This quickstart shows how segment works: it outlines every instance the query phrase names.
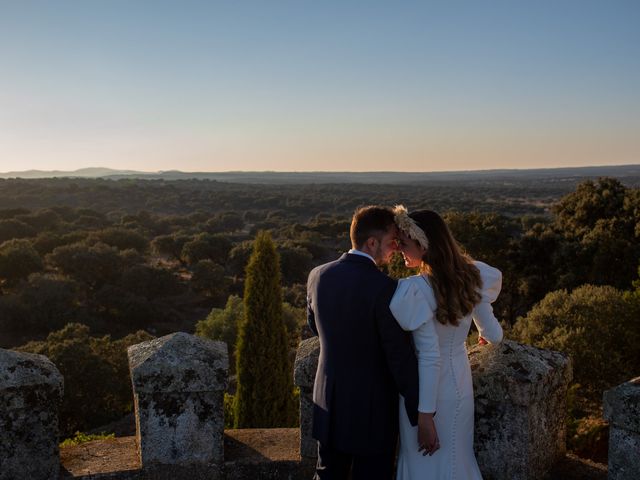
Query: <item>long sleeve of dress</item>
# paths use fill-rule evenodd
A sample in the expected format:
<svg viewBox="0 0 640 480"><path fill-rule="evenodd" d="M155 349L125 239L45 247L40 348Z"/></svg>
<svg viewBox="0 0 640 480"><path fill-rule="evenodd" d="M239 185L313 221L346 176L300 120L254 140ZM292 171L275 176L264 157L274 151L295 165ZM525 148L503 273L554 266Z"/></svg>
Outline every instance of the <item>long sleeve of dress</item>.
<svg viewBox="0 0 640 480"><path fill-rule="evenodd" d="M432 291L427 285L423 277L418 276L400 280L398 286L390 304L390 310L402 328L412 332L418 363L419 393L419 400L418 411L426 413L434 413L436 409L439 375L441 361L438 338L434 323L434 315L436 308L436 302Z"/></svg>
<svg viewBox="0 0 640 480"><path fill-rule="evenodd" d="M497 269L481 262L475 262L475 266L479 269L483 285L481 291L481 300L474 308L472 312L472 316L481 337L491 343L499 343L503 337L503 331L501 326L495 316L491 305L497 298L500 292L502 283L502 273Z"/></svg>
<svg viewBox="0 0 640 480"><path fill-rule="evenodd" d="M413 336L418 360L419 390L419 399L418 412L433 413L436 411L436 404L438 392L438 386L441 362L438 338L432 318L427 322L423 323L418 329L413 332Z"/></svg>

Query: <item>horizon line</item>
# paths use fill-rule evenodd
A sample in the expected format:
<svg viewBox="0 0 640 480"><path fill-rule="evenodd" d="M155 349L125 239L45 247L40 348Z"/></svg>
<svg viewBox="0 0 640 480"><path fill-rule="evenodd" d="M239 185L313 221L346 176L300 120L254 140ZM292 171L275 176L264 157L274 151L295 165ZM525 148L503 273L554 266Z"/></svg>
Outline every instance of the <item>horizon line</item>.
<svg viewBox="0 0 640 480"><path fill-rule="evenodd" d="M0 172L0 176L4 175L24 173L74 173L95 170L104 170L121 173L154 175L171 173L192 174L246 174L250 173L269 174L387 174L391 173L416 174L444 174L490 172L517 172L534 170L538 171L561 170L570 170L604 168L635 167L640 167L640 163L629 163L627 164L603 165L566 166L550 167L493 168L483 169L441 170L425 170L421 171L415 170L213 170L209 171L201 170L188 171L175 169L148 171L143 170L123 169L108 167L83 167L73 170L61 170L57 169L51 170L31 169Z"/></svg>

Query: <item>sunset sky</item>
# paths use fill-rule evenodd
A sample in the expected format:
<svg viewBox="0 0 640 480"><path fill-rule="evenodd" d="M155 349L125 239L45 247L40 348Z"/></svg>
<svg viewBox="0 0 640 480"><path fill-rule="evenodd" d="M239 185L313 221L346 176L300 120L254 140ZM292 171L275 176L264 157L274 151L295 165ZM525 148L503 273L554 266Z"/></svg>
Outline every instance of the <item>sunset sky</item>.
<svg viewBox="0 0 640 480"><path fill-rule="evenodd" d="M187 171L268 170L284 171L428 171L624 164L640 163L640 0L440 1L268 1L60 0L54 1L0 0L0 172L31 169L66 170L95 166L152 171L176 169Z"/></svg>

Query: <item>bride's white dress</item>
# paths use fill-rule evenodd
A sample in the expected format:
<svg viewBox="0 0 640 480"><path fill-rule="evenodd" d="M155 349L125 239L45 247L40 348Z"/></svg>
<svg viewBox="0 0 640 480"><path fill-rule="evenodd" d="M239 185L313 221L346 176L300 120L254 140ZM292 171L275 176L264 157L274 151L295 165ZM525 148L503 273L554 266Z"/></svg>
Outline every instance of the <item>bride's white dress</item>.
<svg viewBox="0 0 640 480"><path fill-rule="evenodd" d="M491 343L500 342L502 338L502 329L494 315L491 303L495 301L500 291L502 276L500 271L482 262L474 262L480 273L482 281L481 300L474 308L471 314L461 320L457 326L444 325L436 320L435 315L437 305L432 287L424 276L419 275L401 279L390 305L390 309L403 329L412 332L418 358L419 372L419 411L429 413L436 412L434 419L440 443L440 449L431 456L418 452L417 427L411 427L401 400L400 417L400 445L397 468L397 480L465 480L482 478L473 450L474 422L474 403L471 373L466 348L466 339L473 319L482 337Z"/></svg>

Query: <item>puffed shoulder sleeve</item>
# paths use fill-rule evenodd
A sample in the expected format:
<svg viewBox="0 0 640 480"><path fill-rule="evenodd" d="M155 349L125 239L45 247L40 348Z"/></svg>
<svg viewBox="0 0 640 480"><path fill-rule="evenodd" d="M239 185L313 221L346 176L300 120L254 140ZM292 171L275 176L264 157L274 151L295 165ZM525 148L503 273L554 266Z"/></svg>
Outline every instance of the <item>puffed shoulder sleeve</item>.
<svg viewBox="0 0 640 480"><path fill-rule="evenodd" d="M495 316L491 305L497 298L500 292L502 283L502 273L497 269L481 262L474 262L476 266L479 270L483 285L481 289L481 300L473 309L472 315L481 337L491 343L497 343L501 341L503 337L503 331L501 326Z"/></svg>
<svg viewBox="0 0 640 480"><path fill-rule="evenodd" d="M473 263L479 270L482 281L482 287L481 292L482 298L481 302L493 303L497 298L501 290L502 282L502 275L501 271L482 262L477 261Z"/></svg>
<svg viewBox="0 0 640 480"><path fill-rule="evenodd" d="M390 310L401 327L407 331L412 331L416 330L424 323L431 320L435 311L435 299L429 286L428 289L425 280L419 276L399 280L397 287L390 304ZM425 282L424 286L418 282Z"/></svg>

